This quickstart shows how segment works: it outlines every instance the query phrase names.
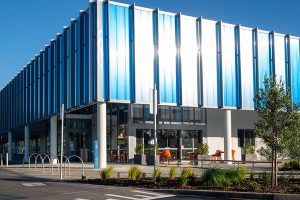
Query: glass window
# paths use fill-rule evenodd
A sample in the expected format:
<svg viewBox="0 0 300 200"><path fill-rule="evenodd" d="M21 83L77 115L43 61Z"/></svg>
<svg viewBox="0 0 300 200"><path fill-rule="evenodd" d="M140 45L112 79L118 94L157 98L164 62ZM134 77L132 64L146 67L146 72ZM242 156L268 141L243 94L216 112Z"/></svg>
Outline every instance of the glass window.
<svg viewBox="0 0 300 200"><path fill-rule="evenodd" d="M138 123L142 121L143 121L143 105L133 105L133 121L134 123Z"/></svg>
<svg viewBox="0 0 300 200"><path fill-rule="evenodd" d="M193 148L193 142L194 132L184 130L181 132L182 144L182 148Z"/></svg>
<svg viewBox="0 0 300 200"><path fill-rule="evenodd" d="M119 110L118 108L119 114L119 123L122 124L126 124L128 121L128 105L126 104L119 104Z"/></svg>
<svg viewBox="0 0 300 200"><path fill-rule="evenodd" d="M183 114L182 112L183 118L183 122L186 123L191 124L189 123L194 123L194 112L193 108L183 108Z"/></svg>
<svg viewBox="0 0 300 200"><path fill-rule="evenodd" d="M144 148L150 148L150 145L153 144L154 140L153 142L153 134L151 130L143 130L144 140Z"/></svg>
<svg viewBox="0 0 300 200"><path fill-rule="evenodd" d="M177 131L178 130L159 130L157 134L157 140L159 148L167 148L165 147L174 148L178 148L179 146L179 137Z"/></svg>
<svg viewBox="0 0 300 200"><path fill-rule="evenodd" d="M144 105L144 115L145 123L151 123L152 124L154 120L154 115L150 114L150 106L148 105Z"/></svg>
<svg viewBox="0 0 300 200"><path fill-rule="evenodd" d="M256 136L254 132L254 130L245 130L241 129L243 130L238 130L238 146L240 147L244 147L245 144L250 144L255 146L255 140Z"/></svg>
<svg viewBox="0 0 300 200"><path fill-rule="evenodd" d="M176 123L180 122L181 124L181 108L179 107L171 107L171 120L173 123L176 122L174 123L178 122Z"/></svg>
<svg viewBox="0 0 300 200"><path fill-rule="evenodd" d="M159 120L160 124L161 122L165 122L170 121L170 108L167 106L160 106L159 109Z"/></svg>

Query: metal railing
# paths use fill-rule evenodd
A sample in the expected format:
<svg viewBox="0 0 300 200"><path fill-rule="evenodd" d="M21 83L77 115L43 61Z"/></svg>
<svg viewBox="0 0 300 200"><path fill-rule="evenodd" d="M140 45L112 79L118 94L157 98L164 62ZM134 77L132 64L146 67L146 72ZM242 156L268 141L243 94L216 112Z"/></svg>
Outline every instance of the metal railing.
<svg viewBox="0 0 300 200"><path fill-rule="evenodd" d="M51 168L51 174L54 174L54 169L56 165L57 167L57 171L59 175L59 170L61 166L64 168L64 176L66 176L66 164L68 164L68 176L72 175L71 174L71 165L70 160L71 158L75 158L79 159L81 163L81 167L82 175L83 177L85 171L83 159L79 156L75 155L72 155L68 157L65 155L63 155L64 162L60 163L60 155L56 155L40 153L33 153L29 155L28 160L28 169L31 170L32 162L33 158L34 160L34 167L37 171L39 162L38 164L39 159L40 159L42 167L42 173L46 172L45 171L44 169L45 167L45 161L48 160L48 164L49 172ZM23 166L25 169L25 156L23 159ZM56 161L57 161L57 163L53 162Z"/></svg>

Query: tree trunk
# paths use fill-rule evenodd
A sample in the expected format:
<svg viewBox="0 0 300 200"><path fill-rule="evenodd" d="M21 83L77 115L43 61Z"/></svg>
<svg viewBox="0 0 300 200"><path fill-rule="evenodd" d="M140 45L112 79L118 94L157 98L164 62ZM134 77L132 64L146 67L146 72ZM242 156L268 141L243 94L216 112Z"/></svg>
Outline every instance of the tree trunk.
<svg viewBox="0 0 300 200"><path fill-rule="evenodd" d="M275 178L274 185L276 188L278 184L277 183L277 176L278 172L277 159L277 151L275 151L275 156L274 154L275 158Z"/></svg>
<svg viewBox="0 0 300 200"><path fill-rule="evenodd" d="M272 147L272 152L271 163L272 161L271 170L271 187L274 187L274 150Z"/></svg>

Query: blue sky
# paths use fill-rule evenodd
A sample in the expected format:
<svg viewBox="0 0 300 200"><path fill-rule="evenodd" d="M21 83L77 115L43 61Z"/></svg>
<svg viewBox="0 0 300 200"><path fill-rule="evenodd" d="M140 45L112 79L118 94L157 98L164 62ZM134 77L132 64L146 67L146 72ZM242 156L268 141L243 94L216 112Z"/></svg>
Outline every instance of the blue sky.
<svg viewBox="0 0 300 200"><path fill-rule="evenodd" d="M71 18L77 17L80 9L84 9L88 7L88 0L11 0L0 0L0 7L0 88L2 88L35 56L50 40L56 36L56 33L62 31L63 26L69 25ZM198 17L201 16L208 19L219 20L230 23L239 24L250 27L258 27L269 31L274 30L280 33L289 33L293 35L300 36L300 27L299 23L300 15L300 0L134 0L116 0L119 2L139 5L151 8L155 8L159 7L162 10L173 12L181 12L184 14Z"/></svg>

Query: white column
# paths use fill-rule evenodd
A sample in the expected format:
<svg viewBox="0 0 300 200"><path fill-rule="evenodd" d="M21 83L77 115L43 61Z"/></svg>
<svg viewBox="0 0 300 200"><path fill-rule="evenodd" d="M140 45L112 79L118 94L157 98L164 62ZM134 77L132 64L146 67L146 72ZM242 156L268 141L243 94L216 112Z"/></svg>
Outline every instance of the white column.
<svg viewBox="0 0 300 200"><path fill-rule="evenodd" d="M57 154L57 116L53 116L51 117L50 118L50 150L51 158L55 157ZM55 159L54 163L58 162Z"/></svg>
<svg viewBox="0 0 300 200"><path fill-rule="evenodd" d="M30 143L30 132L29 125L26 125L24 129L24 161L27 162L28 162L29 155L30 151L29 153Z"/></svg>
<svg viewBox="0 0 300 200"><path fill-rule="evenodd" d="M106 134L107 136L106 129L106 103L98 103L97 106L97 137L99 145L99 168L101 169L105 169L107 166L107 147Z"/></svg>
<svg viewBox="0 0 300 200"><path fill-rule="evenodd" d="M46 133L44 132L42 132L40 136L40 153L46 153Z"/></svg>
<svg viewBox="0 0 300 200"><path fill-rule="evenodd" d="M231 110L225 110L224 121L225 132L224 141L224 159L227 160L232 160L232 153L231 155L232 147L232 132L231 115ZM230 163L231 162L227 163L230 164Z"/></svg>
<svg viewBox="0 0 300 200"><path fill-rule="evenodd" d="M8 160L11 161L12 159L12 133L10 130L8 133Z"/></svg>

